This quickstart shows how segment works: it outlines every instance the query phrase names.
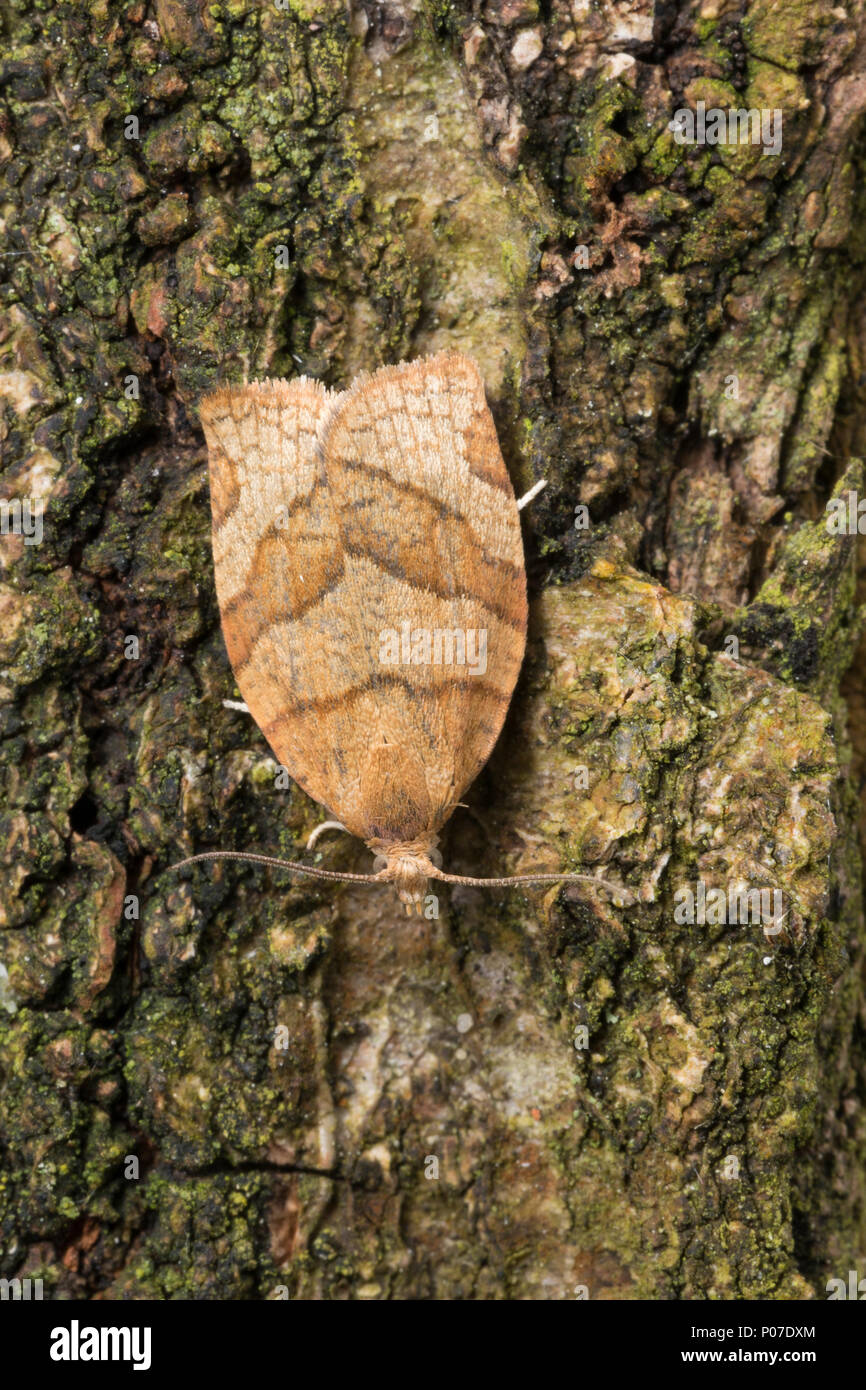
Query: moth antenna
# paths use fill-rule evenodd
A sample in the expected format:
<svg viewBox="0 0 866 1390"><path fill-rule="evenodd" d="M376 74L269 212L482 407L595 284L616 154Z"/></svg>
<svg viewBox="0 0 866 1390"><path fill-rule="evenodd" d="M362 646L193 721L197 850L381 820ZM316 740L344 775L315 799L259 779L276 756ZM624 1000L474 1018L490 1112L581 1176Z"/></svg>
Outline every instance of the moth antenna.
<svg viewBox="0 0 866 1390"><path fill-rule="evenodd" d="M222 859L245 861L287 870L294 873L320 879L366 883L382 882L381 873L366 875L326 870L292 861L287 861L274 857L252 853L229 851L200 852L170 866L170 872L202 861Z"/></svg>
<svg viewBox="0 0 866 1390"><path fill-rule="evenodd" d="M427 869L428 876L446 882L485 888L512 886L525 883L582 882L606 889L613 896L622 898L626 906L632 906L636 900L633 894L627 889L603 879L581 874L535 874L521 875L498 878L480 878L450 874L437 870Z"/></svg>

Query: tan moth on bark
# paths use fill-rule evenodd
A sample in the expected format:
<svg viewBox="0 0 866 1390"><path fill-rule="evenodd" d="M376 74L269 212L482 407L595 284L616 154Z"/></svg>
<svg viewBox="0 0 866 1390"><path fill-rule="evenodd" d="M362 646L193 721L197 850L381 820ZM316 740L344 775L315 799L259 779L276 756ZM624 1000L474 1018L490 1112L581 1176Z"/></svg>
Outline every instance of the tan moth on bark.
<svg viewBox="0 0 866 1390"><path fill-rule="evenodd" d="M546 874L486 880L447 875L435 863L438 834L488 757L501 730L524 655L527 619L526 581L518 509L478 369L472 358L451 351L360 376L341 394L305 377L217 389L200 403L209 456L216 586L227 651L243 698L278 759L305 791L379 856L382 867L373 875L347 874L240 852L199 853L182 864L213 858L245 858L328 879L393 882L408 911L421 904L429 879L484 885L583 879L581 875Z"/></svg>

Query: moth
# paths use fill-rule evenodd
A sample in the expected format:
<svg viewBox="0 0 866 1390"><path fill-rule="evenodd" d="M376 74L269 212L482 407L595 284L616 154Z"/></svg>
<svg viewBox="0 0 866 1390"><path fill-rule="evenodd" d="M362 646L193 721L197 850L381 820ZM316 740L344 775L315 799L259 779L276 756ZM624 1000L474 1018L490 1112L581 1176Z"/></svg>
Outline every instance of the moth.
<svg viewBox="0 0 866 1390"><path fill-rule="evenodd" d="M529 882L603 881L580 874L543 874L481 880L444 873L436 846L440 832L492 751L504 721L523 659L527 626L526 575L518 509L477 364L461 352L449 351L361 375L339 393L310 378L261 380L241 388L221 387L201 400L200 416L208 448L216 588L226 648L243 699L279 762L339 827L362 839L377 857L373 874L344 873L256 854L222 851L192 855L183 865L213 858L242 858L327 880L393 883L407 911L420 910L430 880L490 887Z"/></svg>

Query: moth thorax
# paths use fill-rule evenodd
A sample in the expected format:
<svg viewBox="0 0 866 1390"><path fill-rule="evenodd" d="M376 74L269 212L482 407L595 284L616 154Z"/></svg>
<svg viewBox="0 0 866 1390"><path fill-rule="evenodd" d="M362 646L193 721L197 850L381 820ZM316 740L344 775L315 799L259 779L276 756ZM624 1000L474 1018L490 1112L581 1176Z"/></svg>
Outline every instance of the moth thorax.
<svg viewBox="0 0 866 1390"><path fill-rule="evenodd" d="M399 898L408 913L415 911L420 914L427 891L429 877L436 875L436 869L441 866L442 858L436 846L438 837L434 834L409 842L393 842L377 839L366 841L376 856L374 869L380 881L393 883Z"/></svg>

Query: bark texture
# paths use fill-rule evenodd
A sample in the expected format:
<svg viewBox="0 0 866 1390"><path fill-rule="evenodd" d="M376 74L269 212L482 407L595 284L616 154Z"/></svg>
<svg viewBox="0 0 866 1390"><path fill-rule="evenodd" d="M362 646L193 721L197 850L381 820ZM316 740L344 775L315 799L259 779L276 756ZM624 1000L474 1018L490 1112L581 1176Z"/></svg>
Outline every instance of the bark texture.
<svg viewBox="0 0 866 1390"><path fill-rule="evenodd" d="M0 151L5 177L0 393L4 497L45 499L43 543L5 535L0 609L3 781L0 893L0 1276L43 1276L47 1296L246 1298L812 1298L866 1259L862 854L866 707L858 652L857 536L827 532L827 498L863 488L866 27L863 2L582 0L309 0L6 2L0 70ZM438 919L407 921L389 890L322 886L235 863L177 876L166 869L181 853L220 847L298 856L320 812L294 785L283 788L259 731L222 701L237 698L216 615L199 395L219 381L303 371L342 387L360 370L452 345L479 359L516 488L549 479L524 520L534 602L529 655L499 748L441 846L450 872L482 875L598 866L638 895L633 909L576 889L443 893ZM783 110L783 147L679 145L667 125L676 110L698 104ZM678 923L674 895L698 882L782 890L784 929ZM316 846L326 867L369 870L364 848L337 836Z"/></svg>

